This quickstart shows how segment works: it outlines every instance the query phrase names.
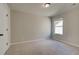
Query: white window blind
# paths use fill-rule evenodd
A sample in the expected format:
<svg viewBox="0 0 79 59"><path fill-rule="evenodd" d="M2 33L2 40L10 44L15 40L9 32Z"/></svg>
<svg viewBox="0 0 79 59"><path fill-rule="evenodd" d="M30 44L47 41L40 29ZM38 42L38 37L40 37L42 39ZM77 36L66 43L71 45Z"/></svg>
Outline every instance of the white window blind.
<svg viewBox="0 0 79 59"><path fill-rule="evenodd" d="M54 21L54 33L57 34L61 34L62 36L63 32L63 18L59 18L61 19Z"/></svg>

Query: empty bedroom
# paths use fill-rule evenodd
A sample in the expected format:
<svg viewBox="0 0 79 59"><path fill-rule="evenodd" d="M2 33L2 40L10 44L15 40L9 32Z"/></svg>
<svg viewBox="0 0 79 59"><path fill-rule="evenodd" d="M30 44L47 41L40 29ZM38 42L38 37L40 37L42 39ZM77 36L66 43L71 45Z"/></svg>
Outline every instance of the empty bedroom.
<svg viewBox="0 0 79 59"><path fill-rule="evenodd" d="M0 55L78 55L79 53L79 3L0 3Z"/></svg>

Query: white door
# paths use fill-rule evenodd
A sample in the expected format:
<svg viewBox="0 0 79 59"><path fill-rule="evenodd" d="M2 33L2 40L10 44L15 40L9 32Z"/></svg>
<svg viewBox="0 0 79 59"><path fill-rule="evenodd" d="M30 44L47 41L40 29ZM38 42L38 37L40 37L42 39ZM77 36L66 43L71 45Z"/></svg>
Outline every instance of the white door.
<svg viewBox="0 0 79 59"><path fill-rule="evenodd" d="M9 24L8 21L9 23L8 14L8 9L6 4L4 4L0 3L0 54L4 54L8 48L8 44L9 34L8 30L9 26L7 25Z"/></svg>

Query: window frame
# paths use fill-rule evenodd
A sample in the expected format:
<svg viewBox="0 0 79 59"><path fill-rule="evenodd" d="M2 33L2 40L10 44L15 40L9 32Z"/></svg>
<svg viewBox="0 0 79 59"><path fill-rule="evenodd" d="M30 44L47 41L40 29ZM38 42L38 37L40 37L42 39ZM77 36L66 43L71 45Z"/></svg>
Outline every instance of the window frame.
<svg viewBox="0 0 79 59"><path fill-rule="evenodd" d="M64 27L64 20L65 19L61 18L56 19L58 20L54 20L54 34L59 35L63 35L64 33L63 29ZM62 29L62 33L56 33L55 30L56 32L56 27L61 27ZM56 26L55 23L56 21L59 22L57 21L62 21L63 25L62 23L62 26Z"/></svg>

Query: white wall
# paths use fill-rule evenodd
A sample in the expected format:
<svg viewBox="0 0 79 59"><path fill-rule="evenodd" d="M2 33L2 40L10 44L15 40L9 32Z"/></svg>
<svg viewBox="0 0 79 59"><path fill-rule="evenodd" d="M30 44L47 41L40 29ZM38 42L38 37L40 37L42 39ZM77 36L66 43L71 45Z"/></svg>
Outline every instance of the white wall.
<svg viewBox="0 0 79 59"><path fill-rule="evenodd" d="M79 7L76 7L71 10L67 12L65 12L65 13L55 17L51 20L53 20L52 23L54 22L53 21L59 18L62 17L64 18L64 34L63 35L59 35L53 34L53 38L53 39L61 41L75 46L79 47ZM51 25L53 26L53 24ZM52 32L53 33L53 29Z"/></svg>
<svg viewBox="0 0 79 59"><path fill-rule="evenodd" d="M6 52L10 45L10 10L7 4L0 3L0 34L3 34L3 36L0 36L0 54L4 54ZM8 17L7 15L8 13ZM7 30L8 28L8 32Z"/></svg>
<svg viewBox="0 0 79 59"><path fill-rule="evenodd" d="M31 14L21 12L17 11L11 10L11 42L13 43L27 41L31 40L35 40L36 38L36 40L40 38L48 38L50 35L50 29L51 25L50 27L51 23L50 25L50 19L48 17L38 16Z"/></svg>

